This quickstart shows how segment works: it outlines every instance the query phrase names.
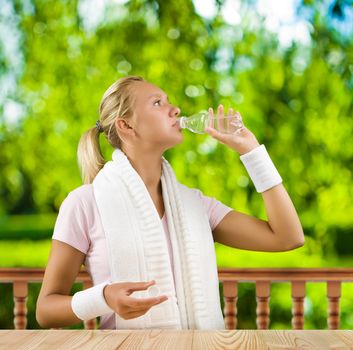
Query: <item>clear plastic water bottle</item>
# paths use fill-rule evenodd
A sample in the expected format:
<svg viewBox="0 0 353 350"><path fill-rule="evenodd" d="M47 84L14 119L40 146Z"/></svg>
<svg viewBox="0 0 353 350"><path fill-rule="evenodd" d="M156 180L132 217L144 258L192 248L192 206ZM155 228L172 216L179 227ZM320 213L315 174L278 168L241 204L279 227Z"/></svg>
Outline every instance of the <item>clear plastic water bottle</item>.
<svg viewBox="0 0 353 350"><path fill-rule="evenodd" d="M187 129L195 133L204 134L206 126L210 126L218 131L222 133L229 134L234 134L239 132L244 126L242 120L241 116L238 112L233 115L229 115L222 117L211 117L207 111L202 111L189 117L183 116L179 118L179 124L182 129Z"/></svg>

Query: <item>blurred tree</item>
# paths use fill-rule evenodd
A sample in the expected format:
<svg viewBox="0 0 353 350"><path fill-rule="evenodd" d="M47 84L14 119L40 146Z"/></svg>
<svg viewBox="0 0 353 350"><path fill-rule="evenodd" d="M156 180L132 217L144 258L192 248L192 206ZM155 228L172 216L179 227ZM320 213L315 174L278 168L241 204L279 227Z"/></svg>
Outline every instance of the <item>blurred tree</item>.
<svg viewBox="0 0 353 350"><path fill-rule="evenodd" d="M12 3L21 37L21 53L24 58L23 70L14 99L23 105L24 115L15 126L9 126L4 115L1 120L1 198L0 207L3 214L56 212L67 193L81 184L76 162L76 148L80 135L96 121L99 101L106 88L115 80L127 74L138 74L163 88L182 109L184 115L222 103L227 107L233 106L240 110L246 123L266 146L285 180L285 184L297 207L307 233L319 240L327 252L333 253L334 243L327 232L341 228L353 227L352 218L346 213L352 211L351 165L353 152L351 147L352 121L352 37L345 36L333 27L332 16L344 17L346 1L336 1L327 16L323 15L320 2L304 1L298 9L311 23L311 44L294 43L286 48L281 47L276 35L267 31L261 18L257 17L257 26L253 22L256 11L254 2L244 3L240 9L242 21L239 25L231 25L225 22L220 12L224 2L218 1L218 14L212 19L201 18L195 11L192 1L179 1L135 0L124 3L108 2L100 20L93 25L81 14L85 1L32 1L25 3L19 0ZM236 154L208 137L186 133L183 143L166 154L175 168L179 180L190 186L195 186L239 210L261 216L265 215L261 199L255 191ZM6 60L0 50L2 72L6 71ZM101 142L108 159L111 153L102 137Z"/></svg>

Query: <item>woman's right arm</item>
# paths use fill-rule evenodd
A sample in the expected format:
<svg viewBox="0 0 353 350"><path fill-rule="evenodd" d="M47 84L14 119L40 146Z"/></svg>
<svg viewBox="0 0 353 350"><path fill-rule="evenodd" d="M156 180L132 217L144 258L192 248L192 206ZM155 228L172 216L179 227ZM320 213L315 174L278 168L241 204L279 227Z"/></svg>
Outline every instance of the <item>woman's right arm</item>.
<svg viewBox="0 0 353 350"><path fill-rule="evenodd" d="M44 328L56 328L74 325L83 322L72 312L70 291L83 263L85 258L85 254L69 245L60 241L53 239L51 250L47 266L45 272L41 289L38 297L36 309L36 319L40 326Z"/></svg>
<svg viewBox="0 0 353 350"><path fill-rule="evenodd" d="M73 325L82 322L73 312L71 304L72 296L69 295L73 284L85 259L85 254L69 245L60 241L53 239L52 246L42 285L40 293L37 301L36 318L40 326L44 328L59 328ZM164 302L169 298L165 295L161 295L145 298L136 298L131 296L133 292L146 290L151 286L155 284L154 280L147 282L128 282L114 283L106 286L103 290L103 294L107 304L110 308L124 319L132 319L144 315L150 308Z"/></svg>

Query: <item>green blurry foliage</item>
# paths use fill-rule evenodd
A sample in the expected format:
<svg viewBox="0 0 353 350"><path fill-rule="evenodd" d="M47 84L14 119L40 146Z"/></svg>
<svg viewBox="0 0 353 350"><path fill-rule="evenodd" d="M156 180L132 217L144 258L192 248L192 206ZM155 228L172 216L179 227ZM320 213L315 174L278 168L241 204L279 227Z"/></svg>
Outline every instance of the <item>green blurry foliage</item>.
<svg viewBox="0 0 353 350"><path fill-rule="evenodd" d="M275 35L267 32L264 27L254 28L246 17L251 5L242 5L244 21L238 26L226 24L220 15L211 20L204 19L196 14L191 1L170 2L138 0L120 4L109 4L104 19L97 28L87 29L78 13L76 1L31 1L32 11L27 11L21 2L14 2L22 37L22 49L24 56L24 68L18 84L17 100L25 106L26 113L17 125L10 127L3 122L1 126L1 191L0 210L1 214L56 213L68 192L81 184L76 158L77 143L82 133L94 124L98 116L98 106L105 89L119 77L129 74L141 75L166 91L172 102L178 105L186 115L222 103L240 110L247 125L267 147L297 208L307 234L320 241L326 252L333 254L336 246L328 232L343 228L351 232L352 222L352 177L351 166L353 151L351 143L352 127L352 40L343 44L337 41L337 34L324 27L322 19L312 22L312 46L294 44L286 49L281 48ZM196 135L185 131L184 142L166 153L175 170L179 180L189 186L200 188L205 194L213 196L238 210L265 218L265 213L261 197L257 194L235 152L204 135ZM111 150L101 135L101 145L108 160L111 154Z"/></svg>

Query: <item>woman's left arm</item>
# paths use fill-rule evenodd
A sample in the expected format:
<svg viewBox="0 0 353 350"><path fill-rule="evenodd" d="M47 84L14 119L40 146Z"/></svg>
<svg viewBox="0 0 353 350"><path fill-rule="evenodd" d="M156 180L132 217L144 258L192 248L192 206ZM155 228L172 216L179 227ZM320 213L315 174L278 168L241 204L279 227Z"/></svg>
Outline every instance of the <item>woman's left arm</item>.
<svg viewBox="0 0 353 350"><path fill-rule="evenodd" d="M267 213L268 222L233 210L225 216L213 231L215 241L235 248L259 251L285 251L294 249L303 245L305 240L303 230L298 216L294 206L288 194L283 185L279 183L261 193ZM207 133L220 142L230 147L236 151L241 155L247 154L253 150L260 146L256 138L251 131L245 128L238 134L233 135L221 133L212 128L205 129ZM218 108L218 116L221 117L224 115L222 104ZM209 112L213 115L213 110L210 108ZM233 114L232 108L228 114Z"/></svg>

